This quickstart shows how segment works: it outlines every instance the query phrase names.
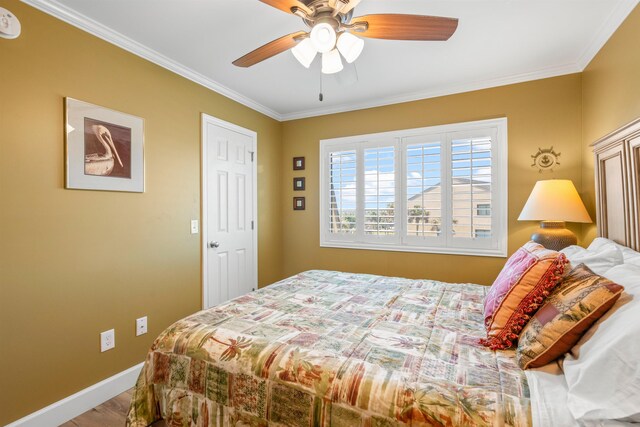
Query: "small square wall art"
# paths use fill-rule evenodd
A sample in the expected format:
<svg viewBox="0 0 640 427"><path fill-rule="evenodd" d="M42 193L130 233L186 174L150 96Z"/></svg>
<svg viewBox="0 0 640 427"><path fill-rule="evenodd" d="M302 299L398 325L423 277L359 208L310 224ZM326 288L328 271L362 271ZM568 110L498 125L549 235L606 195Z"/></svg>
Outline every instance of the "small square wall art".
<svg viewBox="0 0 640 427"><path fill-rule="evenodd" d="M294 210L305 210L305 197L294 197L293 200L294 201L293 206Z"/></svg>
<svg viewBox="0 0 640 427"><path fill-rule="evenodd" d="M293 178L293 190L296 191L301 191L305 190L305 178L303 177L295 177L297 178Z"/></svg>
<svg viewBox="0 0 640 427"><path fill-rule="evenodd" d="M304 170L305 168L305 157L294 157L293 160L293 170Z"/></svg>

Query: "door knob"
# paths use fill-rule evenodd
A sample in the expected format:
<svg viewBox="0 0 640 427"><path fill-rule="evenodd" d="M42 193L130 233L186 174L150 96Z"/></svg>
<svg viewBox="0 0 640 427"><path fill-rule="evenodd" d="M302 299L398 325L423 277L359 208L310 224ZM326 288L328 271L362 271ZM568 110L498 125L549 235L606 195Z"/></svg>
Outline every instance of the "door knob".
<svg viewBox="0 0 640 427"><path fill-rule="evenodd" d="M209 243L209 247L212 248L218 248L220 245L220 243L216 241L213 241Z"/></svg>

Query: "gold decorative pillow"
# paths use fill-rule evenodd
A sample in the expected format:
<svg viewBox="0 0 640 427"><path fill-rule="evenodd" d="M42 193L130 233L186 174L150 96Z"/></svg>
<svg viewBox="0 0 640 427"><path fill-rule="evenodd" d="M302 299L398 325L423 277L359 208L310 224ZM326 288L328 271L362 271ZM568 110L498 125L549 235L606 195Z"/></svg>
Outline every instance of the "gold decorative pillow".
<svg viewBox="0 0 640 427"><path fill-rule="evenodd" d="M516 355L516 359L520 367L524 369L543 366L567 353L579 340L582 335L603 315L612 307L621 294L624 288L610 280L596 274L582 263L571 271L557 287L527 324L520 335Z"/></svg>

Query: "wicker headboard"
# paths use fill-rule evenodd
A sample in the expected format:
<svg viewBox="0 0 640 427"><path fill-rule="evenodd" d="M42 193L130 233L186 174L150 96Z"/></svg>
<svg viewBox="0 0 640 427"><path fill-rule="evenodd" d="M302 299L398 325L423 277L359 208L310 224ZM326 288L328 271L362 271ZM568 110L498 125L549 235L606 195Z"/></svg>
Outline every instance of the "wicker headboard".
<svg viewBox="0 0 640 427"><path fill-rule="evenodd" d="M595 174L597 218L598 235L615 241L636 250L640 250L640 118L596 141L592 144L595 160Z"/></svg>

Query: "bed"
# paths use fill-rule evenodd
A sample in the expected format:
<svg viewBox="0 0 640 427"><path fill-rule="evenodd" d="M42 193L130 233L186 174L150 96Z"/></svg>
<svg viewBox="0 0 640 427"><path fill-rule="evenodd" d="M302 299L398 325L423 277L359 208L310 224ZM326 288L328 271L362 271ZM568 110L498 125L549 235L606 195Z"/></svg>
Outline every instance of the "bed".
<svg viewBox="0 0 640 427"><path fill-rule="evenodd" d="M171 426L347 426L376 427L407 426L619 426L628 421L640 422L640 285L640 218L640 173L640 118L594 143L598 229L599 237L587 249L574 246L563 251L572 264L584 263L596 273L624 286L625 293L607 314L597 321L564 357L543 367L523 371L517 366L513 350L491 351L478 342L486 336L482 306L489 287L317 270L304 272L262 289L176 322L154 341L136 385L127 420L127 426L147 426L162 418Z"/></svg>
<svg viewBox="0 0 640 427"><path fill-rule="evenodd" d="M319 426L394 426L398 425L471 426L492 425L531 426L529 391L524 372L515 365L513 351L492 351L477 343L485 335L482 306L487 287L471 284L451 284L428 280L417 280L316 270L302 273L214 308L197 313L177 322L158 337L149 353L136 387L128 419L129 426L146 426L163 417L169 425L222 426L310 425Z"/></svg>

